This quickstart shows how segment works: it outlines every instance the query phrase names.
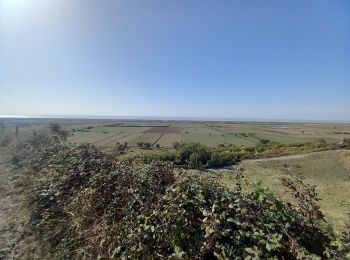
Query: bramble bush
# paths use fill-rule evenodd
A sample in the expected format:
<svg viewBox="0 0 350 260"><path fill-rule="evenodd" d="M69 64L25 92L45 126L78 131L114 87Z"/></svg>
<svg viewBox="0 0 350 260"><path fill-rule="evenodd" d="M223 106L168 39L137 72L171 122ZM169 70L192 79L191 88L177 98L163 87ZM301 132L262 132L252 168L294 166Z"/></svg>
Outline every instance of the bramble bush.
<svg viewBox="0 0 350 260"><path fill-rule="evenodd" d="M280 259L343 258L347 251L344 241L339 238L328 228L317 203L317 195L313 187L305 184L301 179L286 178L282 180L296 198L293 204L284 203L258 183L249 184L253 188L243 191L244 176L237 174L237 184L235 189L229 190L209 175L194 175L174 167L172 163L149 159L123 156L116 159L99 151L91 145L75 146L65 142L59 135L55 134L50 136L38 135L19 146L15 154L17 166L22 168L34 185L28 185L34 194L30 226L47 257L57 259L259 259L263 258Z"/></svg>

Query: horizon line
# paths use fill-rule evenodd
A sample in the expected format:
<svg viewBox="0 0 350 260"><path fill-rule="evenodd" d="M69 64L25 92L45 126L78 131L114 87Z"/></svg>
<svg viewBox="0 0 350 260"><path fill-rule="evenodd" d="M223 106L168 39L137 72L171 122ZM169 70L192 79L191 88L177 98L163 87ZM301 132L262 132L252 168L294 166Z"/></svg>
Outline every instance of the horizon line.
<svg viewBox="0 0 350 260"><path fill-rule="evenodd" d="M276 122L280 123L283 122L287 123L291 122L296 123L350 123L350 120L345 120L313 119L292 119L270 118L251 118L217 117L179 116L122 116L100 115L43 115L33 114L29 115L19 114L0 114L0 119L77 119L106 120L141 120L141 119L149 121L153 120L168 121L202 121L233 122Z"/></svg>

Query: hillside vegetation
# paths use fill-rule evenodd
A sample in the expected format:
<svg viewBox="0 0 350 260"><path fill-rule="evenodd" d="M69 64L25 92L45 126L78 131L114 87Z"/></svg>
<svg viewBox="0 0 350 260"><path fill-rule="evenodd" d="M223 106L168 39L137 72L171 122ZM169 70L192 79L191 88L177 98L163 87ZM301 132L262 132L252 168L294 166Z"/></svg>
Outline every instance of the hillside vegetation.
<svg viewBox="0 0 350 260"><path fill-rule="evenodd" d="M316 186L316 190L320 198L320 205L327 218L337 230L342 230L344 226L350 219L350 152L343 150L336 150L332 151L326 151L267 159L255 160L245 160L238 166L244 170L244 175L252 181L261 180L263 185L267 187L275 193L285 199L290 201L290 197L278 178L292 175L304 178L306 182ZM235 187L235 175L232 173L224 173L222 181L229 186Z"/></svg>
<svg viewBox="0 0 350 260"><path fill-rule="evenodd" d="M208 175L193 175L183 170L175 169L172 163L153 160L145 161L136 157L128 158L119 157L116 159L99 151L91 145L76 146L65 142L66 134L57 127L52 135L36 135L25 143L19 145L12 160L24 172L28 193L32 197L30 227L38 242L42 247L46 257L60 259L114 259L118 258L147 259L234 259L279 258L285 259L325 257L334 258L344 258L349 251L348 233L339 238L333 233L325 221L317 203L318 199L313 187L305 184L299 179L283 178L282 183L292 191L296 199L294 204L285 203L259 185L254 185L248 190L242 190L243 175L237 174L235 189L227 189Z"/></svg>
<svg viewBox="0 0 350 260"><path fill-rule="evenodd" d="M164 150L157 153L144 152L144 153L133 155L128 154L126 157L132 157L141 158L146 162L152 160L168 161L172 162L176 165L186 168L200 169L205 168L212 168L233 165L244 159L252 159L276 157L285 155L298 154L302 153L346 148L350 146L349 140L345 140L342 144L328 144L324 142L317 142L293 144L286 145L280 144L262 144L258 146L252 147L229 145L228 146L222 145L215 147L207 147L198 143L174 143L175 151Z"/></svg>

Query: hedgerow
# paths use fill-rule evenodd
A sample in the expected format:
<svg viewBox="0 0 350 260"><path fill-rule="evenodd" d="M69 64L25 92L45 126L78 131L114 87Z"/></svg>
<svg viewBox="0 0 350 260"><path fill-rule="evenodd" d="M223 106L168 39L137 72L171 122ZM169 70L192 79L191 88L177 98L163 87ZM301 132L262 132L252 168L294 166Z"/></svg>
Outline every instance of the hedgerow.
<svg viewBox="0 0 350 260"><path fill-rule="evenodd" d="M252 147L229 145L220 145L217 147L209 147L202 145L199 143L174 143L175 151L164 150L157 153L144 153L138 154L135 156L142 159L146 162L153 160L169 161L181 167L196 169L221 167L233 165L244 159L252 159L265 158L314 151L318 151L334 149L341 149L347 147L345 141L341 145L329 144L320 141L320 142L301 143L293 144L276 144L272 143L259 145ZM129 156L135 157L134 155L126 155Z"/></svg>
<svg viewBox="0 0 350 260"><path fill-rule="evenodd" d="M17 165L23 169L34 184L29 186L34 194L30 227L47 257L57 259L254 259L262 258L279 259L343 258L347 252L346 245L329 229L317 204L317 195L312 187L305 184L299 179L283 179L283 183L289 188L296 198L293 204L284 203L258 184L254 184L252 189L243 190L242 183L245 178L238 173L236 189L229 190L221 185L215 178L208 175L195 175L179 169L175 169L172 163L153 160L146 161L135 157L120 157L116 159L99 151L91 145L74 146L63 141L58 134L53 136L36 136L18 148L14 158Z"/></svg>

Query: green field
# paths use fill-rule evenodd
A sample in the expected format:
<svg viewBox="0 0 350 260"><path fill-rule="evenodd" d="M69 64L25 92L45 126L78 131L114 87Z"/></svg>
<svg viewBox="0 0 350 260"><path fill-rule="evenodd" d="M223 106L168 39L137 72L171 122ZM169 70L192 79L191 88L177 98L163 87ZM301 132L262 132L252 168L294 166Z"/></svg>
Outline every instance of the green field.
<svg viewBox="0 0 350 260"><path fill-rule="evenodd" d="M323 212L336 229L340 231L345 224L350 222L350 151L326 151L302 155L297 155L278 158L254 160L248 160L241 163L240 168L244 169L244 175L248 180L253 181L261 180L262 184L282 197L287 200L292 199L285 193L286 189L282 185L279 178L283 176L294 175L305 177L305 182L316 186L316 191L321 199L320 204ZM225 173L222 180L229 186L234 185L234 173Z"/></svg>

